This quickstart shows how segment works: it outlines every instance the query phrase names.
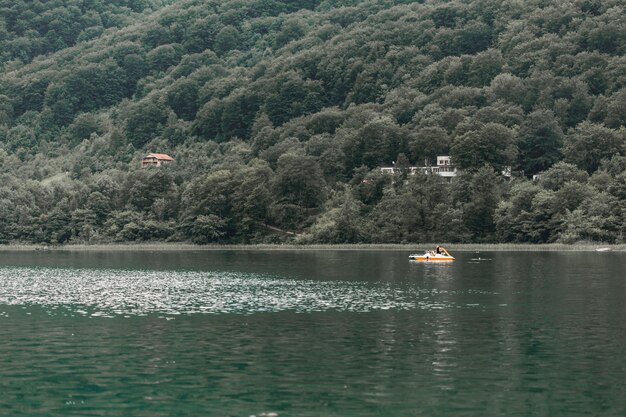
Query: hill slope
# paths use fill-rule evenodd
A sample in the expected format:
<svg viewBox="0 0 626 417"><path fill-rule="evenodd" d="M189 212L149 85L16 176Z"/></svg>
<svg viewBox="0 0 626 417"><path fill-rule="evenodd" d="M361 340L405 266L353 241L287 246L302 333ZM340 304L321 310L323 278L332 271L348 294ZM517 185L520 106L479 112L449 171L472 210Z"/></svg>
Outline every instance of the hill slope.
<svg viewBox="0 0 626 417"><path fill-rule="evenodd" d="M281 241L295 236L276 229L297 232L302 242L503 241L542 242L588 240L623 242L626 223L626 144L626 27L620 1L532 2L364 1L235 1L185 0L174 2L143 2L117 26L68 39L69 47L19 61L9 54L0 81L0 162L5 171L0 204L0 237L5 241L51 242L168 239L198 241ZM379 166L416 164L449 153L464 173L448 184L437 177L408 176L401 169L396 179L380 174ZM138 170L140 156L147 152L168 152L178 160L174 166L159 170ZM39 28L41 18L21 12L21 26L13 18L4 38L14 42L31 28ZM83 5L81 23L113 11L86 7L92 2L73 2ZM510 166L519 177L507 183L499 172ZM130 2L110 2L108 8L133 7ZM524 179L541 173L539 183Z"/></svg>

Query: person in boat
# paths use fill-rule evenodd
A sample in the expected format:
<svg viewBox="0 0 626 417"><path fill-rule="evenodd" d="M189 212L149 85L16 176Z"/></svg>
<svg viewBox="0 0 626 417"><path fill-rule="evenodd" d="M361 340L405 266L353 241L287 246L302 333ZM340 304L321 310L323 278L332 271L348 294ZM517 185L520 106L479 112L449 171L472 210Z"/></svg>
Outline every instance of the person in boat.
<svg viewBox="0 0 626 417"><path fill-rule="evenodd" d="M438 244L436 247L435 253L438 254L443 254L443 252L440 246Z"/></svg>

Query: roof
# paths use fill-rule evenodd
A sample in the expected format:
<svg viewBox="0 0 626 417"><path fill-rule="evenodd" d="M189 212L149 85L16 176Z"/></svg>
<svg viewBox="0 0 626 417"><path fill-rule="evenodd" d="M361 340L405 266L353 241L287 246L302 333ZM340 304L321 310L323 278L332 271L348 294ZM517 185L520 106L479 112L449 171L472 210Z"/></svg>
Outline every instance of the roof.
<svg viewBox="0 0 626 417"><path fill-rule="evenodd" d="M157 160L174 161L174 158L166 154L151 153L146 156L143 158L156 158Z"/></svg>

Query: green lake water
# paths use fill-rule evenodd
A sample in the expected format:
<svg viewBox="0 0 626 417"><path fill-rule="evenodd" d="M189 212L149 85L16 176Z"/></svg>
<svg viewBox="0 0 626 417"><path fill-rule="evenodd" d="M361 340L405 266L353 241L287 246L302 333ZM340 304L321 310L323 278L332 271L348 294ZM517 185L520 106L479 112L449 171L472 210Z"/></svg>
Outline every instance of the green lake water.
<svg viewBox="0 0 626 417"><path fill-rule="evenodd" d="M421 264L408 262L408 251L202 251L190 252L0 252L0 416L274 416L626 416L626 253L458 252L452 264Z"/></svg>

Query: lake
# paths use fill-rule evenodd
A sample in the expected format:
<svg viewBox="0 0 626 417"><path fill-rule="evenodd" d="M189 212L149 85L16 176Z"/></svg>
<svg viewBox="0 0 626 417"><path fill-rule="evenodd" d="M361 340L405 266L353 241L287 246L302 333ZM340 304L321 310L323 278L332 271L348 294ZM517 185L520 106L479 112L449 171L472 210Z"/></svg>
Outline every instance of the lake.
<svg viewBox="0 0 626 417"><path fill-rule="evenodd" d="M626 416L626 252L457 252L454 264L421 264L409 262L407 251L225 251L169 252L0 252L0 416L267 416Z"/></svg>

